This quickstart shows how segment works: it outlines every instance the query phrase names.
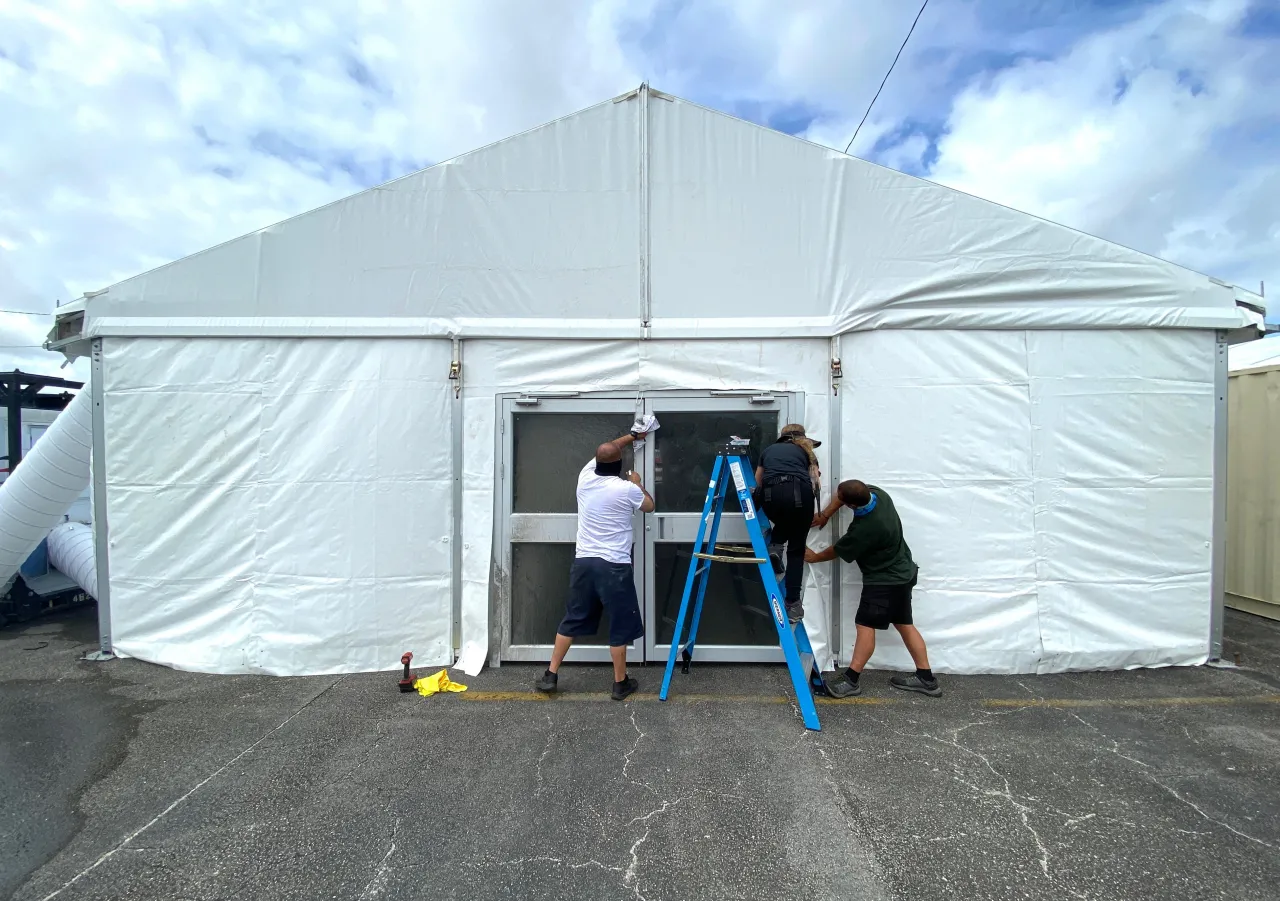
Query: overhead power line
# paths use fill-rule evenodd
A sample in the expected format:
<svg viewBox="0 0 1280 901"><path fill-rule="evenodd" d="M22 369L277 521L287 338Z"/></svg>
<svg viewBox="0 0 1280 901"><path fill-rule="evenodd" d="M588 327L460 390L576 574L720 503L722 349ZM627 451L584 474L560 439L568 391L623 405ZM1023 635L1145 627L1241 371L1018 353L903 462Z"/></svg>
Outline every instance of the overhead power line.
<svg viewBox="0 0 1280 901"><path fill-rule="evenodd" d="M863 125L866 121L872 108L879 96L898 61L924 11L928 4L929 0L924 0L909 30L866 111L844 151L847 154Z"/></svg>
<svg viewBox="0 0 1280 901"><path fill-rule="evenodd" d="M7 309L0 309L0 313L20 315L41 316L48 316L54 314L51 312L27 311Z"/></svg>

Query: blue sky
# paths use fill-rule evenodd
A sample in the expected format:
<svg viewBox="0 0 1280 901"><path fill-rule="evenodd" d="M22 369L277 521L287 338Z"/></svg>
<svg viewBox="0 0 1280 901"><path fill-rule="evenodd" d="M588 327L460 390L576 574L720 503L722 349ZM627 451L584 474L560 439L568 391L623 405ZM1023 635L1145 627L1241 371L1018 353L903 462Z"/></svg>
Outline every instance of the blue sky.
<svg viewBox="0 0 1280 901"><path fill-rule="evenodd" d="M919 7L894 0L597 0L543 4L503 0L293 4L139 0L78 6L69 0L11 0L0 7L0 236L0 309L48 311L54 303L611 97L647 80L660 89L843 150ZM851 152L1131 246L1256 290L1261 279L1280 285L1280 66L1280 4L1273 0L1083 1L933 0ZM60 362L34 350L49 320L0 313L0 353L26 367L48 369Z"/></svg>

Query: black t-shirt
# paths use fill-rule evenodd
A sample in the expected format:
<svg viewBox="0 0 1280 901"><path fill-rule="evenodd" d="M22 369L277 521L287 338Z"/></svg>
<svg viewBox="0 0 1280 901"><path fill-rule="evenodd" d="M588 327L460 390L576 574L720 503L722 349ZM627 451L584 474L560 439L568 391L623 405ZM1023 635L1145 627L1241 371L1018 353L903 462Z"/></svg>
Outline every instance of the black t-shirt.
<svg viewBox="0 0 1280 901"><path fill-rule="evenodd" d="M805 481L809 480L809 455L800 447L788 440L781 440L765 448L760 456L760 465L763 469L763 476L765 480L782 475L790 475L799 477Z"/></svg>
<svg viewBox="0 0 1280 901"><path fill-rule="evenodd" d="M876 497L876 507L863 517L854 517L846 532L834 544L836 554L846 562L856 562L861 569L864 585L900 585L910 583L918 571L909 547L905 541L900 517L892 500L886 491L874 485L867 485Z"/></svg>

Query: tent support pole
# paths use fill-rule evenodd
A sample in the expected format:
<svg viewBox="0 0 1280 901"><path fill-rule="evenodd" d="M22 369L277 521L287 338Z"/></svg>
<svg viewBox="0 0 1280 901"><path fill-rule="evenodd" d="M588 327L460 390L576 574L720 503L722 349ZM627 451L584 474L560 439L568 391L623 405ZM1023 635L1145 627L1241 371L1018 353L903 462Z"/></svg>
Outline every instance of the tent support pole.
<svg viewBox="0 0 1280 901"><path fill-rule="evenodd" d="M649 221L650 215L650 179L649 174L650 152L649 127L649 88L646 82L639 88L637 109L638 123L638 164L639 288L640 314L643 338L648 338L652 315L649 273L650 241Z"/></svg>
<svg viewBox="0 0 1280 901"><path fill-rule="evenodd" d="M831 449L829 453L831 489L833 493L841 480L842 426L841 400L839 393L842 376L841 353L841 336L837 334L830 339L830 368L831 382L828 397L828 439ZM842 574L841 563L838 558L832 561L830 571L831 583L830 592L829 629L833 646L831 652L834 660L838 662L843 649L846 645L843 633L842 608ZM838 512L834 529L840 526Z"/></svg>
<svg viewBox="0 0 1280 901"><path fill-rule="evenodd" d="M1228 439L1228 336L1224 330L1216 333L1214 380L1213 506L1212 539L1211 610L1209 644L1209 658L1214 661L1222 656L1225 613L1225 584L1227 517L1226 503L1227 491Z"/></svg>
<svg viewBox="0 0 1280 901"><path fill-rule="evenodd" d="M92 510L97 588L97 607L99 630L99 650L94 659L109 659L113 653L110 597L111 585L109 570L109 539L105 439L103 339L93 339L91 354L91 377L89 387L92 404L91 466Z"/></svg>
<svg viewBox="0 0 1280 901"><path fill-rule="evenodd" d="M463 466L464 444L463 401L461 397L462 341L455 336L452 340L452 350L449 377L453 391L451 407L452 525L451 610L451 638L455 661L461 650L462 638L461 633L463 541Z"/></svg>

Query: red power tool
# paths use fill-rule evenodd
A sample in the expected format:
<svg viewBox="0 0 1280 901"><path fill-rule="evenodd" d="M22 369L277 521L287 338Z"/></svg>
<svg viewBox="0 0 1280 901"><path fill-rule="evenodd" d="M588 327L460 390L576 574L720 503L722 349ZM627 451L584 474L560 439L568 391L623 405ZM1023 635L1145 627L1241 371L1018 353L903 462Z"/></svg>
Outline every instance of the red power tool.
<svg viewBox="0 0 1280 901"><path fill-rule="evenodd" d="M401 658L401 662L404 668L403 672L403 676L398 682L400 693L413 691L413 686L414 680L410 668L410 664L412 657L412 652L406 652Z"/></svg>

